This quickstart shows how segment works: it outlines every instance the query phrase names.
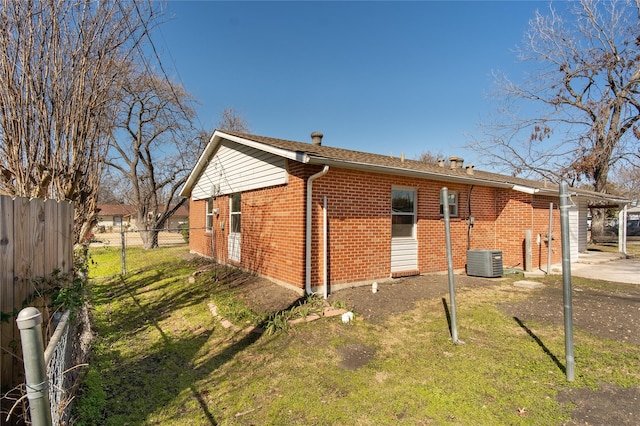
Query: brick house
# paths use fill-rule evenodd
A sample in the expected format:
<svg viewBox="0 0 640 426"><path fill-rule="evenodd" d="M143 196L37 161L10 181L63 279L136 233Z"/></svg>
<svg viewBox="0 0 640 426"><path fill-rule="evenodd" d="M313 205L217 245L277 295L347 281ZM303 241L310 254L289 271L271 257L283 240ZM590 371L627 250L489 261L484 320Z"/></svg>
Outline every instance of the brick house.
<svg viewBox="0 0 640 426"><path fill-rule="evenodd" d="M302 292L332 290L400 276L446 271L447 264L441 188L448 187L454 268L465 270L467 250L486 249L502 251L504 266L525 266L525 232L532 230L531 268L547 267L550 203L553 203L551 259L553 263L561 262L559 197L556 185L476 170L453 156L446 167L444 161L434 164L325 146L320 133L313 133L311 144L225 131L215 131L180 194L190 198L190 250L224 264L235 265ZM587 248L587 201L602 198L602 194L572 189L575 208L570 211L572 259Z"/></svg>

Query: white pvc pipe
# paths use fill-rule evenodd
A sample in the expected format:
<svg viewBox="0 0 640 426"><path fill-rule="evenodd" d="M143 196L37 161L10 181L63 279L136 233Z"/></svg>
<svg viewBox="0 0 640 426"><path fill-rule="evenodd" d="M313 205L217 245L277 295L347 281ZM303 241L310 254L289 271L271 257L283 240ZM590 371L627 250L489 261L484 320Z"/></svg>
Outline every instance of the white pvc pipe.
<svg viewBox="0 0 640 426"><path fill-rule="evenodd" d="M323 198L323 277L324 295L324 299L328 299L328 293L327 270L327 266L328 254L327 256L328 239L327 228L328 230L327 217L327 198L325 195Z"/></svg>
<svg viewBox="0 0 640 426"><path fill-rule="evenodd" d="M549 222L547 238L547 267L546 274L549 275L551 271L550 272L551 264L552 242L553 236L552 231L553 225L553 202L551 202L549 208Z"/></svg>
<svg viewBox="0 0 640 426"><path fill-rule="evenodd" d="M626 255L627 251L627 218L628 220L627 213L627 205L625 204L623 208L619 211L618 216L618 247L619 245L618 251Z"/></svg>
<svg viewBox="0 0 640 426"><path fill-rule="evenodd" d="M305 289L307 294L312 294L311 285L311 266L312 222L312 185L314 180L326 174L329 170L329 166L325 165L321 171L309 177L307 181L306 214L306 225L305 252L306 271L305 276Z"/></svg>

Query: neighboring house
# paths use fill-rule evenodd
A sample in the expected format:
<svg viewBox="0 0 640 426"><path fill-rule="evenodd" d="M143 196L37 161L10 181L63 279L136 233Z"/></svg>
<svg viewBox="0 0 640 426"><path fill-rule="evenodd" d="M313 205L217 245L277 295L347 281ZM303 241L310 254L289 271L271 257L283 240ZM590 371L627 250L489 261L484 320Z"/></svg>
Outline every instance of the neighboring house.
<svg viewBox="0 0 640 426"><path fill-rule="evenodd" d="M449 166L427 163L395 157L352 151L322 145L322 133L312 133L312 144L225 131L215 131L180 195L190 198L190 251L257 273L292 288L310 292L322 290L325 283L332 289L370 283L375 280L448 270L442 211L441 188L448 187L454 268L465 269L467 249L501 250L505 267L525 267L525 231L532 230L531 269L546 265L548 249L549 207L553 202L551 258L554 264L561 261L559 197L556 185L474 170L473 166L464 167L462 159L451 157ZM572 188L571 230L572 258L587 248L587 201L594 200L622 203L626 200Z"/></svg>
<svg viewBox="0 0 640 426"><path fill-rule="evenodd" d="M166 221L164 225L164 229L168 231L177 231L180 227L180 226L184 224L188 224L189 218L189 210L188 205L182 205L176 210L170 218Z"/></svg>
<svg viewBox="0 0 640 426"><path fill-rule="evenodd" d="M131 218L135 211L133 207L125 204L98 204L97 223L95 229L104 232L118 232L131 226Z"/></svg>
<svg viewBox="0 0 640 426"><path fill-rule="evenodd" d="M124 204L98 204L97 226L97 230L101 231L103 228L105 232L119 232L123 229L127 229L136 230L138 225L137 220L137 214L133 206ZM182 205L165 223L163 229L173 231L177 231L181 224L189 222L189 211L188 206Z"/></svg>

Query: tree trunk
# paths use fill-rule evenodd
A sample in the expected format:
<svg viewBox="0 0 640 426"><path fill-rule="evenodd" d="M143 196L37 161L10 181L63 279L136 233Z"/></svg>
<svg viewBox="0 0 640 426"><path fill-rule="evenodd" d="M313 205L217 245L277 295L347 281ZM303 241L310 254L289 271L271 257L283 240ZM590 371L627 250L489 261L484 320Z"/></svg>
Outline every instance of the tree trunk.
<svg viewBox="0 0 640 426"><path fill-rule="evenodd" d="M153 249L159 247L158 242L158 230L154 229L144 229L139 231L143 244L143 249Z"/></svg>

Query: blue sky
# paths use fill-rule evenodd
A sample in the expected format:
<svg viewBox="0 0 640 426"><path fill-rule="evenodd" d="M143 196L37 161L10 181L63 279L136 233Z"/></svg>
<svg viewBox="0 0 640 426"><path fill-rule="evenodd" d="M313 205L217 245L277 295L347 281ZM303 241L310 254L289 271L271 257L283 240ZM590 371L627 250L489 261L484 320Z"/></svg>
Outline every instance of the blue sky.
<svg viewBox="0 0 640 426"><path fill-rule="evenodd" d="M516 79L526 70L512 51L520 42L536 9L547 10L548 2L513 1L391 2L264 2L169 1L165 8L166 21L154 34L154 42L169 76L181 82L198 101L197 109L200 125L213 131L223 108L234 107L249 123L251 133L308 142L312 131L323 131L325 145L395 156L404 151L406 158L414 158L424 151L464 157L467 162L479 163L477 154L464 150L468 135L479 137L478 124L493 108L487 96L493 89L492 70L505 72Z"/></svg>

